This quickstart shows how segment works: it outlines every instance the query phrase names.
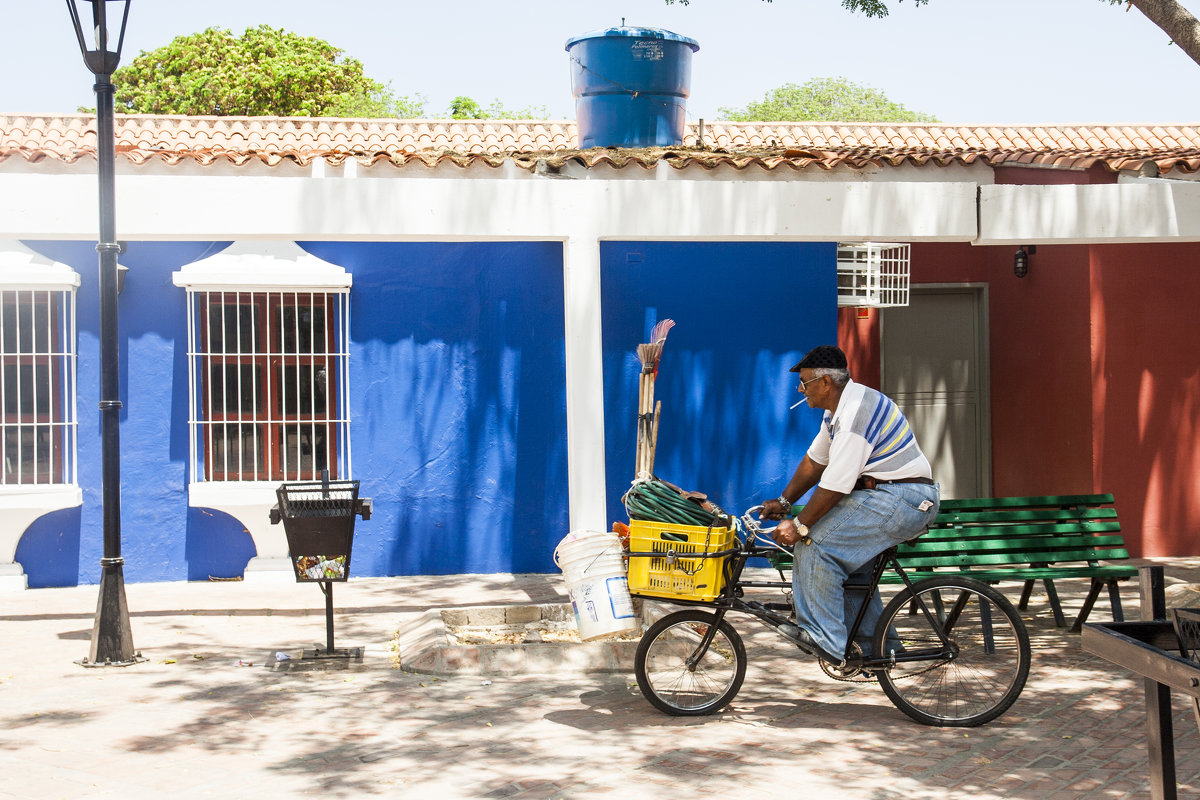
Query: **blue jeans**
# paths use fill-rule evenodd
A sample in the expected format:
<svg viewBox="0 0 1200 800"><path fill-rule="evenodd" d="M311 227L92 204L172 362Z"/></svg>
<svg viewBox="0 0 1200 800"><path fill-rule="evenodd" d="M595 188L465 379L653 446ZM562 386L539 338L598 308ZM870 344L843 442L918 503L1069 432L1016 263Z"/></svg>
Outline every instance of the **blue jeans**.
<svg viewBox="0 0 1200 800"><path fill-rule="evenodd" d="M863 592L843 590L843 583L852 575L866 583L875 556L892 546L917 536L933 521L938 511L940 492L938 486L915 483L883 484L873 490L853 490L810 529L811 545L798 541L794 547L793 592L798 626L806 630L820 647L832 655L842 655L846 649L848 632L863 600ZM870 653L870 640L882 611L881 597L877 591L872 595L857 640L866 655ZM919 508L926 500L931 504L924 512Z"/></svg>

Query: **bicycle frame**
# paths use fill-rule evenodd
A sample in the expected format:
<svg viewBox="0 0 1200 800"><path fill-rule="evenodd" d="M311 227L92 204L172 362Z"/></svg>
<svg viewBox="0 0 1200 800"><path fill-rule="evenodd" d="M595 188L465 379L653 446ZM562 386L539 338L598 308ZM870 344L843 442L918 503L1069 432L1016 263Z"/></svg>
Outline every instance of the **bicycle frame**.
<svg viewBox="0 0 1200 800"><path fill-rule="evenodd" d="M745 541L739 540L735 548L705 555L709 558L724 558L723 571L726 585L712 601L673 599L668 602L712 609L716 615L716 624L708 629L688 662L693 665L704 656L712 642L720 622L731 611L749 614L773 628L789 621L791 604L766 604L744 598L745 588L771 588L786 590L792 588L789 581L744 581L740 578L750 558L767 557L778 550L770 546L757 544L755 539L764 532L750 516L753 509L742 518L748 529ZM953 628L962 611L967 598L961 597L948 612L943 608L930 609L918 593L913 592L913 604L925 615L940 641L940 647L861 657L852 652L854 639L860 631L871 595L877 590L883 573L890 568L898 574L905 586L912 590L914 583L896 559L896 549L892 547L875 557L868 583L844 583L845 590L864 592L864 600L847 635L846 666L868 672L886 669L898 663L924 662L954 658L955 648L945 632Z"/></svg>

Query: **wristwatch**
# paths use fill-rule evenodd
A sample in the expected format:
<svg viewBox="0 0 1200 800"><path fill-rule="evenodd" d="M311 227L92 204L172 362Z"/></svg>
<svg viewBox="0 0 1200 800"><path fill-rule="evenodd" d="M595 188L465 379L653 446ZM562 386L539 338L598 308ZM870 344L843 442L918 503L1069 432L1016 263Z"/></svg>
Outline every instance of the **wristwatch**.
<svg viewBox="0 0 1200 800"><path fill-rule="evenodd" d="M812 541L809 535L809 529L807 525L797 522L795 524L797 535L797 540L810 545Z"/></svg>
<svg viewBox="0 0 1200 800"><path fill-rule="evenodd" d="M785 511L790 512L793 502L786 497L786 496L782 494L777 498L777 502L784 506Z"/></svg>

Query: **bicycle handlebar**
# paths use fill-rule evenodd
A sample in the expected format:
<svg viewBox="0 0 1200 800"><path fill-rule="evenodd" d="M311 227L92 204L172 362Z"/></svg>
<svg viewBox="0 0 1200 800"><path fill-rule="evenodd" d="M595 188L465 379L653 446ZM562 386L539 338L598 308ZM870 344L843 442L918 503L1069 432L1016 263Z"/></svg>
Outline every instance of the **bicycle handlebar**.
<svg viewBox="0 0 1200 800"><path fill-rule="evenodd" d="M785 552L787 548L780 546L771 536L780 525L776 524L769 528L763 528L761 514L763 505L758 505L747 508L742 516L742 524L745 529L746 541L764 541L771 547L776 547Z"/></svg>

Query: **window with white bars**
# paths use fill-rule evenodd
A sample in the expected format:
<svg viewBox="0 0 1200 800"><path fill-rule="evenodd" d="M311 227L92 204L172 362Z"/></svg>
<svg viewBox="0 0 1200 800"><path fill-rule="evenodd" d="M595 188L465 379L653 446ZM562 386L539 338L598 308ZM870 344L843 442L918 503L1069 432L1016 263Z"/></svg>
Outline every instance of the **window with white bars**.
<svg viewBox="0 0 1200 800"><path fill-rule="evenodd" d="M0 429L0 484L8 486L63 485L77 483L76 460L77 422L75 412L76 341L75 288L20 289L0 284L0 407L4 411Z"/></svg>
<svg viewBox="0 0 1200 800"><path fill-rule="evenodd" d="M189 290L189 363L191 451L197 481L289 481L317 479L327 469L331 478L346 476L349 456L347 345L349 319L347 290Z"/></svg>

